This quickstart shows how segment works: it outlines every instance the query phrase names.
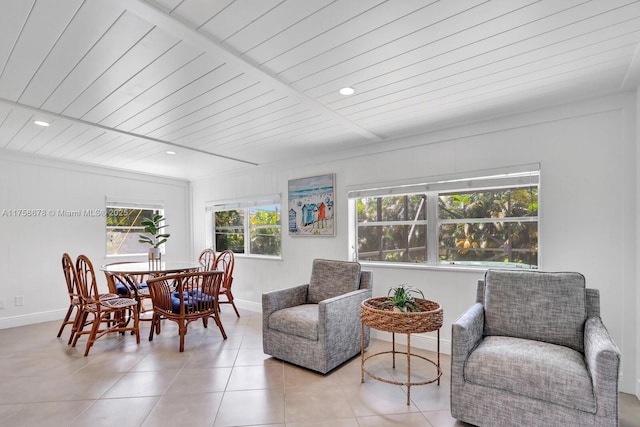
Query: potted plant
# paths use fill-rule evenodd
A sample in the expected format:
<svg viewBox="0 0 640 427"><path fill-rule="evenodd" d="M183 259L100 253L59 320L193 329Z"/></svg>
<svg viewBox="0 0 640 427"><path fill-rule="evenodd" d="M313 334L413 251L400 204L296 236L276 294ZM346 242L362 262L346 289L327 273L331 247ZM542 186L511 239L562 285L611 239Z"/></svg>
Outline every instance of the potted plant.
<svg viewBox="0 0 640 427"><path fill-rule="evenodd" d="M160 259L160 246L166 242L171 234L163 233L162 230L169 225L161 225L165 219L162 215L156 213L152 218L144 217L140 224L144 227L144 234L139 235L139 242L151 245L149 256L150 259Z"/></svg>
<svg viewBox="0 0 640 427"><path fill-rule="evenodd" d="M405 284L401 284L390 288L388 292L388 298L381 306L382 309L404 312L417 312L422 310L415 300L416 296L419 295L424 299L424 293L419 289Z"/></svg>

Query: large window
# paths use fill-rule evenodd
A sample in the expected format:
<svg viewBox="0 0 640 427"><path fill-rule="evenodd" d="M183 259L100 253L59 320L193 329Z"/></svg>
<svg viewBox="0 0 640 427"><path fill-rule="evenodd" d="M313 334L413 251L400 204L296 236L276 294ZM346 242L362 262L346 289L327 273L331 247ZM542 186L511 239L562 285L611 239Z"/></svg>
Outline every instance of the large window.
<svg viewBox="0 0 640 427"><path fill-rule="evenodd" d="M156 205L137 206L130 204L119 202L111 202L107 201L106 208L106 252L107 256L129 255L147 255L149 251L149 245L138 242L139 235L143 233L144 226L140 225L144 218L151 218L157 214L164 215L164 211L160 206Z"/></svg>
<svg viewBox="0 0 640 427"><path fill-rule="evenodd" d="M424 183L390 187L354 190L348 193L354 227L351 242L357 260L365 262L402 263L418 263L428 265L459 265L487 267L525 268L534 269L538 267L538 182L539 173L537 169L470 178L447 179Z"/></svg>
<svg viewBox="0 0 640 427"><path fill-rule="evenodd" d="M281 206L278 198L261 201L246 201L214 205L209 208L212 216L212 227L213 247L217 252L228 249L238 254L242 254L275 257L281 257Z"/></svg>

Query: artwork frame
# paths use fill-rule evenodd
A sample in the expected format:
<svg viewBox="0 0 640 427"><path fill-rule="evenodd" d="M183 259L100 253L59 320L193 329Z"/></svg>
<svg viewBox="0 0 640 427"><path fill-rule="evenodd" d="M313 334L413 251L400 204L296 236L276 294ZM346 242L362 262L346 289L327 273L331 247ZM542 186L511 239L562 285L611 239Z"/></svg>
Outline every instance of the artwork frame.
<svg viewBox="0 0 640 427"><path fill-rule="evenodd" d="M335 205L335 173L289 180L288 185L288 228L290 236L311 236L332 237L336 236Z"/></svg>

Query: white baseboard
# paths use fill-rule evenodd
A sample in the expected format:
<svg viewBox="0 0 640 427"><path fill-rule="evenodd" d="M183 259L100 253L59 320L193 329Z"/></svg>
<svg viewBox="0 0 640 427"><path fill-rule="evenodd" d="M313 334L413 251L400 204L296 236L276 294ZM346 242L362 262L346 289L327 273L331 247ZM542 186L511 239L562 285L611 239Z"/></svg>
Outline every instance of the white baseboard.
<svg viewBox="0 0 640 427"><path fill-rule="evenodd" d="M55 310L44 312L34 313L10 317L0 318L0 329L4 329L29 325L39 323L58 320L61 322L66 313L66 309L59 310Z"/></svg>
<svg viewBox="0 0 640 427"><path fill-rule="evenodd" d="M234 301L236 305L239 309L242 309L257 313L262 313L262 307L261 303L251 302L253 301L242 300L235 298Z"/></svg>

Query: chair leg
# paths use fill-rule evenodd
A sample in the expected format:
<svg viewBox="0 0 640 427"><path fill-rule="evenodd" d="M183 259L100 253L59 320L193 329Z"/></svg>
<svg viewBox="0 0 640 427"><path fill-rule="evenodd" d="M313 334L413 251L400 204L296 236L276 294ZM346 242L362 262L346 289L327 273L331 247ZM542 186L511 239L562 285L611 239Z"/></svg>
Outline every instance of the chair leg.
<svg viewBox="0 0 640 427"><path fill-rule="evenodd" d="M68 324L70 324L69 319L72 313L74 306L71 304L68 309L65 316L58 333L57 335L58 339L61 335L65 326Z"/></svg>
<svg viewBox="0 0 640 427"><path fill-rule="evenodd" d="M225 294L227 298L229 304L231 304L238 318L240 317L240 315L238 310L235 304L233 295L229 289Z"/></svg>
<svg viewBox="0 0 640 427"><path fill-rule="evenodd" d="M225 340L227 339L227 336L222 324L221 319L220 321L219 313L217 313L213 316L212 316L222 335Z"/></svg>
<svg viewBox="0 0 640 427"><path fill-rule="evenodd" d="M95 341L99 330L102 319L101 319L96 316L92 325L91 331L89 335L85 349L84 357L85 356L86 357L89 353L90 349Z"/></svg>
<svg viewBox="0 0 640 427"><path fill-rule="evenodd" d="M139 319L139 313L137 309L138 308L134 306L132 309L132 313L134 326L135 336L136 334L136 340L137 344L140 344L140 340Z"/></svg>
<svg viewBox="0 0 640 427"><path fill-rule="evenodd" d="M160 318L159 314L158 314L154 312L152 318L149 337L149 342L153 341L154 332L156 332L156 334L159 334L159 328Z"/></svg>
<svg viewBox="0 0 640 427"><path fill-rule="evenodd" d="M179 328L180 346L179 351L182 352L184 351L184 335L185 337L187 331L185 330L187 329L186 322L183 320L179 322Z"/></svg>
<svg viewBox="0 0 640 427"><path fill-rule="evenodd" d="M76 322L74 326L74 332L70 338L69 342L70 344L72 339L74 340L70 346L75 347L80 336L83 330L86 325L88 314L85 310L81 310L76 317Z"/></svg>

